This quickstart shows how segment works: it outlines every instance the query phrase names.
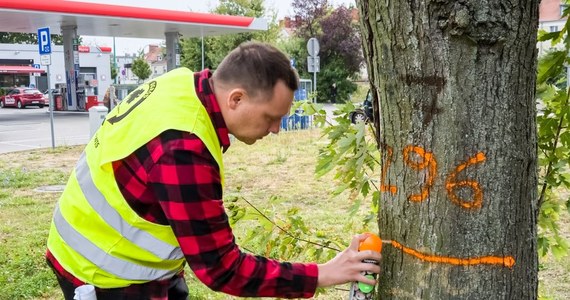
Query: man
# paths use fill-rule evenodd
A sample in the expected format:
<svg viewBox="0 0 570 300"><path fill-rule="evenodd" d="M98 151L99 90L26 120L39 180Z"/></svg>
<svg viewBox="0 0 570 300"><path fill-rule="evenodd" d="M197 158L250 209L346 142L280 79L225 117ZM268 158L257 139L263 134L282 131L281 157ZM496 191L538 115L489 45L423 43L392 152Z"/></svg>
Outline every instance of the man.
<svg viewBox="0 0 570 300"><path fill-rule="evenodd" d="M374 285L374 280L363 277L362 271L379 272L379 266L363 263L364 259L381 259L378 253L356 251L364 235L355 236L349 248L325 264L284 263L241 252L235 242L222 201L224 178L222 154L230 145L229 134L250 145L270 133L278 133L282 116L288 114L299 79L286 56L274 47L259 43L244 43L226 57L213 75L207 69L195 74L182 67L168 73L134 91L113 110L85 149L56 207L48 241L47 259L56 274L66 299L72 299L75 287L85 284L95 285L99 299L187 299L188 291L183 275L183 266L187 262L196 276L211 289L233 295L295 298L312 296L316 288L356 281Z"/></svg>
<svg viewBox="0 0 570 300"><path fill-rule="evenodd" d="M106 92L103 99L103 104L110 110L114 108L116 106L117 102L117 97L115 91L115 87L112 85L110 85L106 91Z"/></svg>

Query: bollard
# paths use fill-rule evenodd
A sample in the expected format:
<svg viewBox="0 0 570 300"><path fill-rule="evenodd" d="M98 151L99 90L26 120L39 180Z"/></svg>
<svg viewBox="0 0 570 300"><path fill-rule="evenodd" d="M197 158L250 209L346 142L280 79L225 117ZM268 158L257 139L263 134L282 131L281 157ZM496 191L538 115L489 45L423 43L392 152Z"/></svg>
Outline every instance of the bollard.
<svg viewBox="0 0 570 300"><path fill-rule="evenodd" d="M107 107L103 106L94 106L90 108L89 107L89 112L90 134L90 140L94 135L96 131L97 131L104 121L107 115L108 111Z"/></svg>

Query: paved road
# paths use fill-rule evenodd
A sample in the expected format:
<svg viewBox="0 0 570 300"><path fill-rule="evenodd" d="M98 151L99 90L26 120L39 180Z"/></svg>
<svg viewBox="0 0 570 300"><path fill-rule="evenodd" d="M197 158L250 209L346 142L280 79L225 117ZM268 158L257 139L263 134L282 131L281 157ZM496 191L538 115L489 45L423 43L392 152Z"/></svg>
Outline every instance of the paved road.
<svg viewBox="0 0 570 300"><path fill-rule="evenodd" d="M24 109L4 108L0 108L0 153L19 151L43 148L51 148L52 144L50 119L49 108L42 108L28 107ZM55 145L60 146L86 144L89 139L89 115L84 112L54 112L54 121Z"/></svg>
<svg viewBox="0 0 570 300"><path fill-rule="evenodd" d="M42 108L28 107L24 109L4 108L0 108L0 153L5 153L10 152L44 148L51 148L52 144L50 122L49 108ZM89 115L85 112L54 112L54 120L55 146L77 145L87 144L89 137ZM335 109L334 105L329 104L325 104L324 108L327 112L327 119L333 123L332 118L332 114Z"/></svg>

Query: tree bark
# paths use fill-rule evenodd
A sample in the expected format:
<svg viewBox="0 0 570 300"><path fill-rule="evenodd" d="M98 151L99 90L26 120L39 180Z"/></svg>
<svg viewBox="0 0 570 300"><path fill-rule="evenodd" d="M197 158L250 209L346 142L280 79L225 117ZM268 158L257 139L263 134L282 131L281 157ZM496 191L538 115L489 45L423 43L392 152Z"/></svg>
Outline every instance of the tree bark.
<svg viewBox="0 0 570 300"><path fill-rule="evenodd" d="M537 156L535 115L536 45L539 0L464 0L358 0L363 43L375 105L377 138L382 150L381 200L378 225L380 236L392 242L383 249L382 273L379 277L379 299L537 299L538 263L536 246L537 200Z"/></svg>

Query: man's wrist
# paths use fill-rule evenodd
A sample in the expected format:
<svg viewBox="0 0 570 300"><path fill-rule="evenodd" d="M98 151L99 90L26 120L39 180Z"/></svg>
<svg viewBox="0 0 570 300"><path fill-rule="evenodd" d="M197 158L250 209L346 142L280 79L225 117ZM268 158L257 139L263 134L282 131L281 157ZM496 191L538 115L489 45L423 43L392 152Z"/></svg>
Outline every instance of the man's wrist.
<svg viewBox="0 0 570 300"><path fill-rule="evenodd" d="M326 287L332 285L330 281L328 269L328 265L326 263L324 264L319 264L317 265L318 273L317 287Z"/></svg>

